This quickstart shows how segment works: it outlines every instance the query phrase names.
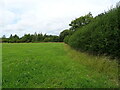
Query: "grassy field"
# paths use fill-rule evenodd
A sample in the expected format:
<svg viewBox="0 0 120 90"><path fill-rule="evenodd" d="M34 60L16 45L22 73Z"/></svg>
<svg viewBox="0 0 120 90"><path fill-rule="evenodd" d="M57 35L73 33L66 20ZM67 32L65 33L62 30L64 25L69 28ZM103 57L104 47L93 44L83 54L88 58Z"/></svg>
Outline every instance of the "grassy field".
<svg viewBox="0 0 120 90"><path fill-rule="evenodd" d="M63 43L32 43L10 44L4 43L2 49L3 49L2 54L3 54L2 65L3 72L2 73L2 82L3 88L114 88L118 87L118 79L117 75L118 71L117 64L115 60L110 61L106 59L108 58L88 55L87 54L78 52L72 49L68 46Z"/></svg>

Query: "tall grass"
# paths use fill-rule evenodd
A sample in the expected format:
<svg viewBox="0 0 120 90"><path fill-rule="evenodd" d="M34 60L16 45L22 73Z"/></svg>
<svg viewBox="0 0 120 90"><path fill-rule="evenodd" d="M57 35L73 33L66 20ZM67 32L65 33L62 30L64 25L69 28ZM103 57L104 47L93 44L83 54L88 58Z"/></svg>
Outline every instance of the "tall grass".
<svg viewBox="0 0 120 90"><path fill-rule="evenodd" d="M90 76L94 75L93 76L97 73L100 73L106 75L110 80L114 82L118 85L118 60L113 59L115 60L108 58L110 57L102 56L94 56L84 52L84 53L71 48L71 47L66 44L65 47L66 51L69 52L68 54L72 59L81 64L85 66L91 70L92 72L91 71Z"/></svg>

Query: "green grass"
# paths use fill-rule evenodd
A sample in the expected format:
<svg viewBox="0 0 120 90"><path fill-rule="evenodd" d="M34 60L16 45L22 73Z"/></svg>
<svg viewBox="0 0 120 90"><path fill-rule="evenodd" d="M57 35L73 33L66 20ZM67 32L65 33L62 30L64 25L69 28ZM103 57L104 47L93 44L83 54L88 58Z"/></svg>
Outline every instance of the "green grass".
<svg viewBox="0 0 120 90"><path fill-rule="evenodd" d="M2 86L2 43L0 43L0 90Z"/></svg>
<svg viewBox="0 0 120 90"><path fill-rule="evenodd" d="M9 44L5 43L6 44L3 44L3 51L2 70L3 68L2 77L2 81L3 88L111 88L109 87L114 88L118 87L117 74L117 63L114 61L105 60L107 61L104 63L104 57L98 58L96 60L96 56L91 56L84 53L78 53L77 51L73 50L69 47L63 43L29 43L13 44ZM104 67L103 66L105 65L111 65L108 67L108 66ZM100 68L104 69L100 71ZM103 68L105 68L109 71L107 71ZM93 64L96 63L96 65Z"/></svg>

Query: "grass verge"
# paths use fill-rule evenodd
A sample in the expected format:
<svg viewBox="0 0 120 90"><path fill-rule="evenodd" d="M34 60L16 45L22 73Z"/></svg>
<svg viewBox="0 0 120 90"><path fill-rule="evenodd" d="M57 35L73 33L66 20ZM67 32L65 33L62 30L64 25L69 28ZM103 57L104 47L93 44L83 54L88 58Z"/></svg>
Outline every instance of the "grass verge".
<svg viewBox="0 0 120 90"><path fill-rule="evenodd" d="M114 59L115 60L108 58L110 57L102 56L97 56L91 55L87 53L80 52L71 48L71 47L66 44L65 45L65 49L68 53L68 54L72 59L80 64L85 66L91 71L88 76L93 77L95 76L93 75L98 75L98 77L100 77L99 75L103 75L107 77L110 82L112 81L112 82L116 83L117 86L119 86L119 70L118 66L119 68L118 60Z"/></svg>

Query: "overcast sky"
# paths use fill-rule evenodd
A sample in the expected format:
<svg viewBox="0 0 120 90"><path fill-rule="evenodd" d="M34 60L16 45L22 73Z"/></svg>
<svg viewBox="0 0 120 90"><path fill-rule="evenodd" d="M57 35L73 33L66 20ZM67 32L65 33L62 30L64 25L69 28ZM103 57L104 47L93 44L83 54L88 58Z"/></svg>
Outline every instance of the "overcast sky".
<svg viewBox="0 0 120 90"><path fill-rule="evenodd" d="M55 35L59 35L60 32L68 28L71 21L90 12L95 16L105 11L108 11L113 4L114 7L119 0L0 0L0 37L3 35L10 36L10 34L16 34L20 36L23 36L26 32L26 34L30 33L33 34L34 32L41 33L42 31L43 35L45 33Z"/></svg>

